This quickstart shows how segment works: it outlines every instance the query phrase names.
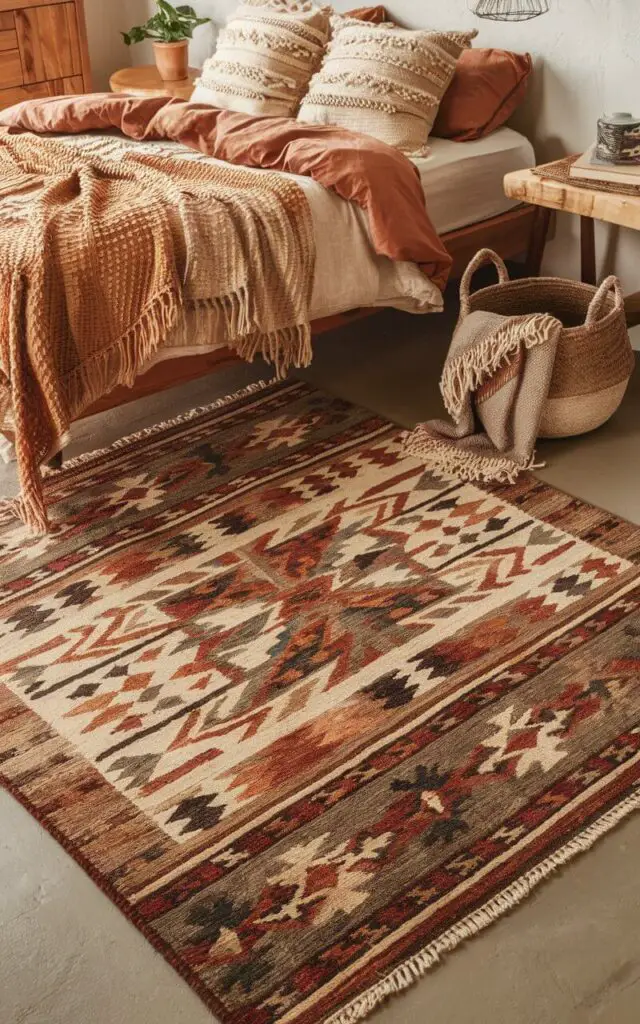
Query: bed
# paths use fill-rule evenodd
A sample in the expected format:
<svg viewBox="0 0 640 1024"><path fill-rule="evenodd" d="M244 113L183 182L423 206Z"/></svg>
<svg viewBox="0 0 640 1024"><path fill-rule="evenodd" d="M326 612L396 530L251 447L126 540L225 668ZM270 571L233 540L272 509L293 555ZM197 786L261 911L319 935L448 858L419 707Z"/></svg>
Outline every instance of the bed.
<svg viewBox="0 0 640 1024"><path fill-rule="evenodd" d="M457 142L433 136L430 140L430 156L423 158L413 158L420 174L431 217L440 235L445 235L461 228L497 217L515 208L518 204L504 195L503 177L512 170L532 165L535 161L533 146L522 134L508 127L503 127L483 138L468 142Z"/></svg>
<svg viewBox="0 0 640 1024"><path fill-rule="evenodd" d="M536 162L530 144L520 134L502 126L520 101L532 65L529 56L471 50L476 31L406 29L388 20L380 7L341 16L329 8L276 2L241 5L225 24L190 101L105 94L35 100L0 113L1 232L0 430L14 441L22 492L15 509L36 533L49 529L40 467L65 445L73 421L209 374L231 362L263 355L279 376L310 363L318 335L388 307L416 314L442 311L446 280L459 277L479 248L490 247L506 259L525 255L530 274L539 271L549 219L543 210L515 205L502 194L505 173Z"/></svg>
<svg viewBox="0 0 640 1024"><path fill-rule="evenodd" d="M7 317L3 330L3 431L15 437L21 495L16 510L33 530L49 529L40 466L63 448L71 422L211 373L232 362L262 353L283 376L290 367L308 365L317 335L385 307L417 314L441 311L447 276L459 276L478 249L488 245L506 259L526 252L530 273L538 270L547 229L536 208L514 206L502 195L503 174L535 158L527 140L506 128L470 144L435 139L412 166L397 148L366 134L282 118L247 115L205 104L93 94L77 98L22 104L1 115L0 157L4 168L3 234L4 290Z"/></svg>
<svg viewBox="0 0 640 1024"><path fill-rule="evenodd" d="M461 143L432 137L429 156L414 158L432 220L453 259L452 279L459 278L471 257L482 247L491 247L506 260L525 256L530 274L538 274L546 238L546 227L542 230L536 210L516 203L506 197L502 185L505 173L536 163L532 144L520 133L505 127L482 139ZM413 264L394 262L374 254L368 237L366 220L361 210L307 178L296 176L308 199L313 216L317 253L316 276L311 306L313 334L317 336L371 315L381 308L394 308L417 314L432 312L441 307L439 293ZM229 348L212 348L204 352L201 346L198 351L173 353L168 349L148 363L133 388L116 388L85 412L86 417L204 376L240 360ZM162 149L189 159L202 158L170 143ZM158 144L133 143L139 149L151 151ZM92 142L89 136L84 145L90 149Z"/></svg>

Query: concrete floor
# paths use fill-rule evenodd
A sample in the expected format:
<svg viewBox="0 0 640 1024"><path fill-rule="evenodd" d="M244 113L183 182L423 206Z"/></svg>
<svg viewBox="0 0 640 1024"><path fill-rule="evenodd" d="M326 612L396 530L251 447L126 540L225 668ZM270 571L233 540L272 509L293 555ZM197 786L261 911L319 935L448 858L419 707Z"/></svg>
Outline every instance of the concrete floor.
<svg viewBox="0 0 640 1024"><path fill-rule="evenodd" d="M389 1002L373 1019L381 1024L640 1024L640 815L629 820L536 891L526 903L464 946L407 993ZM213 1019L196 996L40 826L6 794L0 792L0 1024L210 1024ZM346 330L318 342L313 368L303 374L307 380L409 426L440 411L436 384L450 335L452 316L421 318L389 313ZM619 413L611 423L587 438L541 445L538 455L549 463L539 474L556 486L640 523L640 366ZM270 371L260 367L241 367L82 423L74 436L69 455L108 444L115 438L228 393ZM0 468L0 495L16 492L12 467Z"/></svg>

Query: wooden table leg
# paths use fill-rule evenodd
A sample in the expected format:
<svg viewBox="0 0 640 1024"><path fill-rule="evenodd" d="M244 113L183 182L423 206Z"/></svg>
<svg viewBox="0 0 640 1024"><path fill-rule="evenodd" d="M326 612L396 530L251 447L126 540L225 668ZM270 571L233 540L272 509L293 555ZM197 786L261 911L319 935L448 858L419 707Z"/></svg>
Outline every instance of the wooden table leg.
<svg viewBox="0 0 640 1024"><path fill-rule="evenodd" d="M581 216L580 220L581 236L581 279L583 283L594 285L596 284L596 262L594 221L591 217Z"/></svg>
<svg viewBox="0 0 640 1024"><path fill-rule="evenodd" d="M544 207L537 207L525 265L526 275L530 277L539 277L546 244L551 214L551 209Z"/></svg>
<svg viewBox="0 0 640 1024"><path fill-rule="evenodd" d="M629 327L640 326L640 292L636 292L625 297L625 309L627 325Z"/></svg>

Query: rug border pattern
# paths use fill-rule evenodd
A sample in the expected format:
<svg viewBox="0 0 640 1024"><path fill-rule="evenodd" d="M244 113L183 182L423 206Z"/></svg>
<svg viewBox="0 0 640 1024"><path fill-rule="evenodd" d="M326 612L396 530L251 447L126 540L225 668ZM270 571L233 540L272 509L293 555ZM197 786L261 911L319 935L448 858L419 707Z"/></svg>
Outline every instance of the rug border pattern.
<svg viewBox="0 0 640 1024"><path fill-rule="evenodd" d="M322 1017L326 1024L353 1024L366 1018L386 999L416 983L448 953L516 907L542 883L581 853L588 851L600 839L640 808L640 774L612 799L607 809L597 815L568 839L555 849L536 861L534 856L531 866L484 902L378 980L347 1000L343 1006ZM13 781L0 770L0 784L76 862L94 882L197 994L206 1006L226 1024L236 1024L237 1013L228 1009L217 995L201 981L197 974L164 940L134 902L116 888L100 868L83 853L75 839L66 835L42 808ZM90 468L102 458L120 454L122 450L173 428L184 426L202 416L269 391L286 391L309 387L300 381L274 381L258 381L214 402L120 439L109 446L69 460L56 476ZM307 1024L319 1018L312 1011L323 999L320 989L312 994L307 1009L304 1000L281 1018L281 1024ZM640 537L640 528L600 508L617 527L630 529L634 546ZM537 481L552 501L555 492L570 498L566 493L541 481ZM0 502L0 523L12 512L12 500ZM505 497L514 488L501 487L483 488L497 497ZM572 499L576 511L595 509L590 503ZM344 982L337 985L351 992L359 988L357 980L352 984Z"/></svg>

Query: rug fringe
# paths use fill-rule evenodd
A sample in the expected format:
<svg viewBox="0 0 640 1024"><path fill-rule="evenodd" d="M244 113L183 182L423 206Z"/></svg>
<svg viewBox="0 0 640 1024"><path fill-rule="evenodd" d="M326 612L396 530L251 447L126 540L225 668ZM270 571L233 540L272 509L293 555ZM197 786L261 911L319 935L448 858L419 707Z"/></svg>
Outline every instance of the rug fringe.
<svg viewBox="0 0 640 1024"><path fill-rule="evenodd" d="M554 853L532 868L491 900L446 931L421 951L410 958L340 1010L326 1019L324 1024L353 1024L366 1018L388 997L404 990L422 978L425 973L440 962L443 955L452 951L463 941L474 936L521 903L544 880L579 854L588 850L602 837L633 812L640 810L640 791L631 794L603 815Z"/></svg>
<svg viewBox="0 0 640 1024"><path fill-rule="evenodd" d="M259 393L283 382L276 377L266 380L262 380L249 384L233 393L226 395L207 405L196 407L171 419L163 421L121 438L117 439L108 446L81 454L65 462L60 469L48 470L48 474L57 477L66 472L88 464L100 458L132 445L140 441L159 434L168 429L186 424L201 415L219 410L239 400Z"/></svg>
<svg viewBox="0 0 640 1024"><path fill-rule="evenodd" d="M62 467L53 469L45 465L42 469L43 479L60 478L66 473L91 465L95 461L128 447L140 441L159 434L168 429L186 424L201 415L219 410L235 402L277 386L283 387L283 381L274 377L268 380L262 380L249 384L233 393L226 395L207 405L197 407L168 420L163 421L114 441L110 445L81 454L64 462ZM16 517L21 518L20 513L16 506L18 498L0 498L0 522L5 522ZM300 386L301 382L291 381L289 387Z"/></svg>

